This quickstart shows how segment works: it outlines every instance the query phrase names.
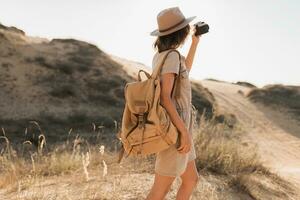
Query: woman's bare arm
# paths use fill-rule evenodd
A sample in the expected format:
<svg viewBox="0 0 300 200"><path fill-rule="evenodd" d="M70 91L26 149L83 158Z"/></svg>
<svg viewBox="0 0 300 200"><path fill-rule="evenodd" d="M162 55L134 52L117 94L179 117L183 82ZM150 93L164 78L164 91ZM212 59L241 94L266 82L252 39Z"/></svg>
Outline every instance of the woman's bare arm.
<svg viewBox="0 0 300 200"><path fill-rule="evenodd" d="M173 83L175 79L175 74L173 73L165 73L167 74L163 74L161 79L162 83L161 86L161 96L160 94L161 105L165 108L169 115L171 120L180 132L185 132L187 131L185 125L183 121L179 115L177 111L176 107L173 102L171 98L171 93L172 87L174 83Z"/></svg>
<svg viewBox="0 0 300 200"><path fill-rule="evenodd" d="M189 72L191 70L194 59L195 54L200 38L199 40L200 36L201 35L197 36L194 36L196 35L192 34L192 42L188 53L185 60L186 67Z"/></svg>
<svg viewBox="0 0 300 200"><path fill-rule="evenodd" d="M176 149L181 153L188 153L191 147L191 136L189 133L185 124L181 118L178 113L175 105L172 100L171 96L171 92L174 82L175 77L175 73L167 73L162 75L161 93L160 97L161 101L161 105L165 108L169 115L172 122L180 132L180 146Z"/></svg>

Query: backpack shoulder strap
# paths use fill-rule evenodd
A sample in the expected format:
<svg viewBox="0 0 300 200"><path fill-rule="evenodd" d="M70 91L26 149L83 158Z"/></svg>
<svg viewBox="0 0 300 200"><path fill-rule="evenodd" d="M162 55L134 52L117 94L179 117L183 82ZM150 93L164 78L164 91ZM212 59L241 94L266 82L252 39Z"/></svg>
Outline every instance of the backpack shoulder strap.
<svg viewBox="0 0 300 200"><path fill-rule="evenodd" d="M155 67L155 69L151 75L151 78L156 79L157 79L157 78L159 75L161 71L161 69L166 59L169 54L169 53L173 52L173 51L177 53L179 57L180 65L178 74L179 74L181 66L181 57L179 51L175 49L170 49L172 50L167 50L167 51L164 56L161 62L160 62L158 67Z"/></svg>
<svg viewBox="0 0 300 200"><path fill-rule="evenodd" d="M166 52L161 62L158 67L157 66L151 75L151 78L156 79L159 75L161 71L161 69L166 59L169 54L170 53L174 51L177 52L177 53L179 57L179 68L178 75L175 76L174 82L171 93L171 98L174 99L179 96L180 92L180 86L179 88L180 82L180 78L178 76L180 75L181 67L181 56L178 50L174 49L171 49Z"/></svg>

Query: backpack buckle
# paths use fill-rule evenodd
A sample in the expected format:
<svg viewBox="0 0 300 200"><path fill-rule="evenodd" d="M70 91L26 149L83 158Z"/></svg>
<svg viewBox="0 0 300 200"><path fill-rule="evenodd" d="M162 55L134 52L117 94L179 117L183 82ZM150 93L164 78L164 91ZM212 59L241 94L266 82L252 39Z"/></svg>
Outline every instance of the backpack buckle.
<svg viewBox="0 0 300 200"><path fill-rule="evenodd" d="M138 116L138 124L139 128L143 128L145 125L146 117L146 113L139 113Z"/></svg>

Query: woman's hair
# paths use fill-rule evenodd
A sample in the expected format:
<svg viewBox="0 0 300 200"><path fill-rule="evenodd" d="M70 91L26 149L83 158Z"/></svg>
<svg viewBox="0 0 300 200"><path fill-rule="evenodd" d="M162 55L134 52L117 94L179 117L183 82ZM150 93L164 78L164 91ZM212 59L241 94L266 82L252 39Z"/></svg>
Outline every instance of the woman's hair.
<svg viewBox="0 0 300 200"><path fill-rule="evenodd" d="M157 49L159 53L166 50L173 48L178 48L184 41L189 33L190 29L190 25L188 23L188 25L181 29L177 31L167 35L162 36L158 36L156 40L153 45L155 49Z"/></svg>

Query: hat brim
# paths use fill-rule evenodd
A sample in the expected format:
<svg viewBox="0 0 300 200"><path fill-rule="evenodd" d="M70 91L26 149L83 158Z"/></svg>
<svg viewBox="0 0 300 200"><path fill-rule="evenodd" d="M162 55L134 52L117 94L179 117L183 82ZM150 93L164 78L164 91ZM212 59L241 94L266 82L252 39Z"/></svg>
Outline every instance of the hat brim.
<svg viewBox="0 0 300 200"><path fill-rule="evenodd" d="M187 25L194 19L197 17L195 16L191 16L193 17L186 18L185 21L184 21L177 26L167 31L161 32L157 29L151 32L150 35L153 36L162 36L170 34L185 27Z"/></svg>

